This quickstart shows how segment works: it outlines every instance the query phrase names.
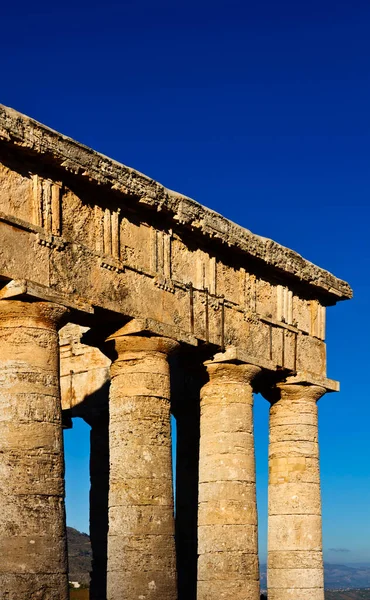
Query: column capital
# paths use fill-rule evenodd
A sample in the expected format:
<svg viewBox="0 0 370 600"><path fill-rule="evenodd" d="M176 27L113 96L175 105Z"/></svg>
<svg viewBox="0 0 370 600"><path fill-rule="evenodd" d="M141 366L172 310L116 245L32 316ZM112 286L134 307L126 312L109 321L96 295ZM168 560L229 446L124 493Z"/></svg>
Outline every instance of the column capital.
<svg viewBox="0 0 370 600"><path fill-rule="evenodd" d="M209 377L212 382L219 380L221 384L229 382L232 383L237 383L235 382L251 385L255 378L261 373L262 369L255 365L247 363L237 363L229 361L209 360L204 363Z"/></svg>
<svg viewBox="0 0 370 600"><path fill-rule="evenodd" d="M129 360L133 355L141 352L148 353L160 353L167 356L176 351L179 347L179 343L173 339L154 335L127 335L119 330L106 338L102 351L112 360Z"/></svg>
<svg viewBox="0 0 370 600"><path fill-rule="evenodd" d="M328 390L324 387L315 384L298 382L292 381L294 382L286 381L276 383L275 385L266 390L262 390L262 394L272 405L282 400L292 401L317 402Z"/></svg>
<svg viewBox="0 0 370 600"><path fill-rule="evenodd" d="M8 327L12 328L20 326L24 327L29 325L33 327L39 323L40 328L58 329L64 325L70 312L68 308L62 305L51 302L44 301L12 300L0 300L0 321L1 327Z"/></svg>

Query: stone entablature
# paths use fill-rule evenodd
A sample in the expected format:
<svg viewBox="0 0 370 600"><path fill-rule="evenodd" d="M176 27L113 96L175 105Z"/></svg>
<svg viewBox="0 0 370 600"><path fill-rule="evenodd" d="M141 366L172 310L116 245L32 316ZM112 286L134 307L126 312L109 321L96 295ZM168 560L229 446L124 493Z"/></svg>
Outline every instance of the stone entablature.
<svg viewBox="0 0 370 600"><path fill-rule="evenodd" d="M0 423L6 434L0 446L0 503L0 539L7 539L17 523L29 519L29 544L18 550L7 543L9 558L0 561L0 588L12 599L28 600L40 573L40 592L45 600L67 600L61 429L79 415L91 425L90 515L93 556L91 599L196 600L215 600L259 600L252 392L261 391L271 403L269 507L269 599L301 600L323 600L320 488L318 458L316 401L327 391L338 391L338 383L326 377L325 308L353 295L348 284L271 240L257 236L190 199L6 107L0 106L0 356L1 360ZM177 418L176 524L173 512L170 412ZM1 481L12 465L21 483ZM19 410L19 400L26 393L29 404ZM39 497L35 477L41 481L43 499ZM32 516L40 511L40 532ZM47 472L50 463L55 472L51 481ZM49 520L42 530L42 510ZM44 379L52 380L52 394Z"/></svg>
<svg viewBox="0 0 370 600"><path fill-rule="evenodd" d="M5 107L0 107L0 230L3 243L0 258L0 273L4 280L25 280L43 287L74 306L81 304L111 311L129 318L148 318L173 328L173 335L191 343L206 342L221 348L236 346L250 355L291 372L306 370L322 377L326 375L325 352L325 307L352 295L347 284L272 241L255 235L191 200L172 192L141 174L115 162Z"/></svg>
<svg viewBox="0 0 370 600"><path fill-rule="evenodd" d="M114 193L116 205L109 218L114 222L121 207L123 197L128 207L136 211L146 206L164 213L175 228L200 232L207 246L210 239L217 239L238 251L260 260L266 265L271 266L274 271L278 270L318 289L322 295L331 297L332 302L351 297L351 290L348 284L304 259L295 252L282 246L271 240L256 235L187 197L167 189L162 185L139 172L115 161L7 107L0 105L0 140L31 156L38 156L39 168L41 164L47 169L49 165L60 170L58 179L48 178L41 183L37 177L33 177L33 194L35 198L34 217L31 221L41 225L43 221L43 212L47 215L47 205L57 201L60 190L60 179L64 180L66 174L71 173L75 180L89 181L100 186L105 190L99 194L106 196L108 189ZM46 228L57 235L60 231L58 225L60 219L55 219L53 229L46 218ZM44 208L40 208L41 185L43 197L51 199L45 201ZM106 232L110 229L108 214L104 215ZM78 230L79 240L82 232Z"/></svg>

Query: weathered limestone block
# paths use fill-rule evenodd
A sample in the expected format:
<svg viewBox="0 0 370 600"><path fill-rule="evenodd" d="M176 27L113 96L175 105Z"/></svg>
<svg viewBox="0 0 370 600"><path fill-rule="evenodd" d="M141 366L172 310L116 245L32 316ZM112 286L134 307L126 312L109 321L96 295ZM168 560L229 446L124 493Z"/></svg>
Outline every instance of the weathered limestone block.
<svg viewBox="0 0 370 600"><path fill-rule="evenodd" d="M46 302L28 302L5 300L0 302L0 555L0 598L14 600L68 600L67 560L64 497L64 469L59 382L59 357L57 328L66 311L64 307Z"/></svg>
<svg viewBox="0 0 370 600"><path fill-rule="evenodd" d="M102 410L108 401L109 374L110 360L98 348L81 343L82 335L87 332L88 328L69 323L59 331L60 351L60 379L62 406L63 410L70 410L73 416L79 416L83 418L91 419L99 416Z"/></svg>
<svg viewBox="0 0 370 600"><path fill-rule="evenodd" d="M64 300L53 299L77 309L82 304L91 315L93 306L108 315L110 310L132 319L148 318L175 331L168 337L196 344L196 339L219 347L236 346L257 360L260 367L269 360L274 368L283 368L289 372L308 371L323 378L326 372L325 339L325 307L352 296L349 285L310 263L294 252L267 239L256 235L192 200L169 190L146 176L95 152L0 104L0 277L9 280L25 280L42 285L44 295L35 296L50 299L49 293L61 295ZM74 372L72 386L77 391L94 383L90 374ZM69 374L63 373L63 396L68 398ZM89 354L92 361L99 358L97 349ZM86 324L86 320L75 314L76 323Z"/></svg>
<svg viewBox="0 0 370 600"><path fill-rule="evenodd" d="M281 383L271 392L269 462L268 553L268 596L274 600L324 600L323 577L320 488L318 438L317 400L327 391L319 386Z"/></svg>
<svg viewBox="0 0 370 600"><path fill-rule="evenodd" d="M15 229L13 225L0 221L0 238L1 242L0 251L0 271L1 275L10 279L21 279L27 276L30 280L47 286L49 282L49 250L43 246L38 244L36 235L20 228L15 235ZM22 259L18 259L21 255Z"/></svg>
<svg viewBox="0 0 370 600"><path fill-rule="evenodd" d="M253 428L253 407L252 380L261 372L260 368L247 364L209 362L207 366L209 381L201 390L201 423L199 479L198 546L198 600L259 600L259 583L254 445Z"/></svg>
<svg viewBox="0 0 370 600"><path fill-rule="evenodd" d="M170 381L168 355L177 348L177 343L167 338L122 335L118 332L109 338L110 349L109 353L113 360L111 369L110 410L110 475L107 594L108 600L131 600L138 597L147 600L175 600L177 596L172 480L170 414Z"/></svg>
<svg viewBox="0 0 370 600"><path fill-rule="evenodd" d="M32 205L32 182L31 177L23 172L25 168L13 163L12 165L0 164L0 211L22 219L28 221L35 222L35 217Z"/></svg>

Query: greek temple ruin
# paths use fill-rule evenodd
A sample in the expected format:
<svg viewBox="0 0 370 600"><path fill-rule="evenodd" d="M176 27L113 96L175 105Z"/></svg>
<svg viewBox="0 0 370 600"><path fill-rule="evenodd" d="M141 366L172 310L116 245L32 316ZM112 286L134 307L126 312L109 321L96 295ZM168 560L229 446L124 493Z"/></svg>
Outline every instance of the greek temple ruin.
<svg viewBox="0 0 370 600"><path fill-rule="evenodd" d="M82 417L91 427L90 488L90 534L93 554L90 600L256 600L260 599L253 417L253 393L261 393L270 405L268 517L268 600L324 600L317 402L327 392L337 391L340 385L326 375L325 308L352 296L350 285L271 240L255 235L189 198L169 190L144 175L86 147L7 107L0 108L0 600L67 600L69 592L64 497L63 428L71 427L74 417ZM176 475L172 471L171 413L176 419Z"/></svg>

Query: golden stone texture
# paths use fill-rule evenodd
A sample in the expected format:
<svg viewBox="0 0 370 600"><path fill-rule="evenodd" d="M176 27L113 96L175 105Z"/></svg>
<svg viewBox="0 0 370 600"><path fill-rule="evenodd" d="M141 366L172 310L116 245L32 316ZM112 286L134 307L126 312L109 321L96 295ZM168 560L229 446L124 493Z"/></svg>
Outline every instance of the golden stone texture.
<svg viewBox="0 0 370 600"><path fill-rule="evenodd" d="M72 427L72 417L83 417L91 426L90 481L90 525L93 554L90 600L196 600L257 600L259 591L252 399L253 388L271 399L269 510L269 600L322 600L321 515L318 457L316 399L322 392L339 390L338 383L326 378L325 309L353 295L348 284L276 242L254 234L191 199L0 104L0 441L0 600L66 600L66 567L62 427ZM173 508L170 413L178 418L176 553ZM60 377L58 362L58 328L64 325L59 337Z"/></svg>
<svg viewBox="0 0 370 600"><path fill-rule="evenodd" d="M58 340L57 327L66 310L61 306L40 302L35 303L3 300L0 304L0 545L1 552L0 567L0 598L15 600L29 600L39 598L46 600L68 600L67 564L64 495L64 473L60 394L59 389Z"/></svg>
<svg viewBox="0 0 370 600"><path fill-rule="evenodd" d="M198 600L215 600L219 598L227 600L259 600L259 583L254 441L253 432L253 404L252 381L262 370L256 366L216 362L207 364L209 381L201 390L201 401L199 479L198 546Z"/></svg>
<svg viewBox="0 0 370 600"><path fill-rule="evenodd" d="M274 391L270 412L268 518L268 582L269 596L276 600L285 600L289 598L309 598L313 600L324 600L324 589L322 555L321 510L318 435L317 400L327 391L319 386L279 383Z"/></svg>
<svg viewBox="0 0 370 600"><path fill-rule="evenodd" d="M173 600L177 597L176 584L176 556L175 552L170 417L170 383L168 357L178 346L175 341L160 337L125 336L118 332L109 338L109 350L113 356L109 407L110 419L109 437L110 441L110 474L107 600L119 600L123 598L143 598L153 600Z"/></svg>

